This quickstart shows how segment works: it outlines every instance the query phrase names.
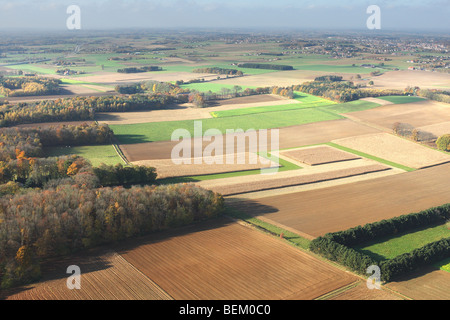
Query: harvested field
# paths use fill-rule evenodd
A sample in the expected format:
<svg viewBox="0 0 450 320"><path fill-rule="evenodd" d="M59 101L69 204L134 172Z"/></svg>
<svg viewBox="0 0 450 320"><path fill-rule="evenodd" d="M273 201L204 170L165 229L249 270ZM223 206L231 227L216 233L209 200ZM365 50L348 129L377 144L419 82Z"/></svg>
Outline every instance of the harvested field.
<svg viewBox="0 0 450 320"><path fill-rule="evenodd" d="M385 133L379 133L377 134L373 134L335 140L332 142L342 146L356 150L370 155L413 168L421 168L435 165L450 162L450 156L423 146L408 140L400 138L391 134Z"/></svg>
<svg viewBox="0 0 450 320"><path fill-rule="evenodd" d="M390 104L378 107L374 109L361 111L352 112L351 116L365 122L371 123L384 128L391 132L395 122L408 123L415 127L420 127L450 121L450 105L443 103L427 100L419 102L400 104Z"/></svg>
<svg viewBox="0 0 450 320"><path fill-rule="evenodd" d="M339 290L338 292L330 294L330 295L324 298L324 300L404 300L404 298L392 292L387 290L382 287L380 290L374 289L369 289L366 284L366 282L360 281L357 285L353 286L345 290Z"/></svg>
<svg viewBox="0 0 450 320"><path fill-rule="evenodd" d="M388 283L386 286L390 289L400 293L410 298L417 300L450 300L450 273L445 271L433 269L431 267L413 275L404 280L395 282Z"/></svg>
<svg viewBox="0 0 450 320"><path fill-rule="evenodd" d="M272 162L265 164L266 159L260 160L262 159L255 154L254 159L247 153L240 154L236 154L233 161L227 163L225 156L214 156L201 159L191 158L182 160L190 160L192 164L175 164L171 159L151 160L147 160L132 162L133 165L148 166L156 168L159 179L174 177L192 176L213 174L260 169L265 168L275 168L280 166L276 163ZM242 160L244 164L239 164L237 160ZM199 160L200 164L195 163Z"/></svg>
<svg viewBox="0 0 450 320"><path fill-rule="evenodd" d="M200 183L201 186L222 194L226 196L258 191L301 185L309 184L356 176L364 174L389 170L389 168L383 165L373 164L375 165L370 165L330 171L308 174L299 174L281 178L273 177L269 180L270 175L262 176L266 179L259 178L259 181L237 183L233 184L226 184L218 186L216 182L204 183Z"/></svg>
<svg viewBox="0 0 450 320"><path fill-rule="evenodd" d="M421 88L428 88L445 89L445 87L450 88L450 75L445 73L437 72L431 72L415 70L414 71L408 70L402 70L398 71L386 72L383 74L372 78L375 84L373 87L378 88L397 89L402 90L409 86L417 86Z"/></svg>
<svg viewBox="0 0 450 320"><path fill-rule="evenodd" d="M417 128L420 131L427 132L432 134L437 138L445 134L449 134L450 132L450 121L448 122L444 122L432 125L425 126Z"/></svg>
<svg viewBox="0 0 450 320"><path fill-rule="evenodd" d="M248 104L272 102L281 101L279 100L285 101L289 99L287 99L282 97L282 96L270 94L263 94L259 95L254 95L234 98L230 99L222 100L217 101L217 105L220 106L240 104Z"/></svg>
<svg viewBox="0 0 450 320"><path fill-rule="evenodd" d="M314 190L285 194L257 199L248 200L244 199L239 203L239 196L237 196L233 205L240 210L259 217L300 231L315 237L331 232L345 230L349 228L427 209L432 207L450 203L450 164L446 164L435 167L358 182Z"/></svg>
<svg viewBox="0 0 450 320"><path fill-rule="evenodd" d="M45 275L41 282L21 288L10 290L4 292L3 298L10 300L168 300L172 298L154 283L115 252L111 252L97 256L86 257L65 258L64 261L58 262L52 267L52 271ZM81 272L81 290L68 290L66 283L70 274L66 274L67 267L71 265L79 265Z"/></svg>
<svg viewBox="0 0 450 320"><path fill-rule="evenodd" d="M360 99L360 100L376 103L381 105L385 105L394 104L391 102L386 100L375 98L370 97L368 98L364 98Z"/></svg>
<svg viewBox="0 0 450 320"><path fill-rule="evenodd" d="M319 165L329 163L359 159L361 158L353 154L343 151L339 150L329 146L319 146L315 147L309 147L293 150L279 152L283 155L290 158L312 166L315 165Z"/></svg>
<svg viewBox="0 0 450 320"><path fill-rule="evenodd" d="M112 125L129 124L170 121L189 120L193 120L211 118L211 114L203 109L184 106L179 106L164 110L158 110L134 112L123 112L101 113L96 113L96 119L99 123L103 123Z"/></svg>
<svg viewBox="0 0 450 320"><path fill-rule="evenodd" d="M280 149L292 148L309 145L329 142L334 139L349 137L379 132L378 130L359 124L347 119L342 119L317 123L313 123L301 125L282 128L279 129L279 144ZM172 150L179 142L165 141L122 145L120 146L127 159L131 162L144 160L165 159L170 159ZM207 145L211 142L203 142L203 150ZM235 152L243 152L249 150L238 150ZM194 147L194 138L191 144ZM267 149L270 150L270 144Z"/></svg>
<svg viewBox="0 0 450 320"><path fill-rule="evenodd" d="M224 218L206 222L174 231L166 232L136 241L134 245L124 245L120 253L124 258L156 283L175 299L202 300L247 300L312 299L354 282L357 278L291 246L284 242Z"/></svg>

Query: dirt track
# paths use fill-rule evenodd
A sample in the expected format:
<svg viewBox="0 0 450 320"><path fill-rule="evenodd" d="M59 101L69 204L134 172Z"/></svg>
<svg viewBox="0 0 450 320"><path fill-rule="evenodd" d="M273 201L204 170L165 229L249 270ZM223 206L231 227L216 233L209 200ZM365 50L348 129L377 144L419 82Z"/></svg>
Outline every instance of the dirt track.
<svg viewBox="0 0 450 320"><path fill-rule="evenodd" d="M249 200L243 199L241 203L233 204L241 210L263 218L295 229L315 237L328 233L348 229L348 228L419 211L443 204L450 203L450 163L440 166L364 181L320 189Z"/></svg>

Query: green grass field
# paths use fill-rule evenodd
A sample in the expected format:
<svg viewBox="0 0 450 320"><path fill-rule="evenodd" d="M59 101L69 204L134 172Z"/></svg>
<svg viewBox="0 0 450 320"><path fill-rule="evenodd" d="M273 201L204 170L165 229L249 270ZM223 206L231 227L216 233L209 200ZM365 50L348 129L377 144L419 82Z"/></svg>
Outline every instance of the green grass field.
<svg viewBox="0 0 450 320"><path fill-rule="evenodd" d="M420 97L408 96L386 96L382 97L378 97L378 99L380 99L391 102L395 104L414 103L412 102L424 101L425 99Z"/></svg>
<svg viewBox="0 0 450 320"><path fill-rule="evenodd" d="M48 148L45 150L46 156L51 157L61 156L68 155L78 155L83 157L90 161L93 166L96 167L103 163L110 165L114 165L120 163L125 164L119 156L114 149L113 145L100 145L98 146L90 146L70 147L68 148L64 147L60 147Z"/></svg>
<svg viewBox="0 0 450 320"><path fill-rule="evenodd" d="M346 102L348 103L336 104L330 106L324 107L323 108L323 109L340 114L366 110L378 107L380 104L362 100L355 100L357 101Z"/></svg>
<svg viewBox="0 0 450 320"><path fill-rule="evenodd" d="M246 131L250 129L256 130L277 128L323 121L341 119L344 117L332 113L312 108L254 114L230 117L205 119L201 120L203 135L207 129L219 129L224 135L228 129L230 130L242 129ZM130 144L157 141L169 141L173 132L178 129L186 129L194 138L194 120L185 120L183 121L178 121L147 123L138 124L110 125L117 139L123 144Z"/></svg>
<svg viewBox="0 0 450 320"><path fill-rule="evenodd" d="M365 253L377 260L382 260L395 258L396 256L413 251L415 249L420 248L427 244L446 238L450 238L450 231L444 224L412 232L381 240L376 243L368 244L364 246L358 247L356 249Z"/></svg>
<svg viewBox="0 0 450 320"><path fill-rule="evenodd" d="M34 72L38 74L56 74L57 67L45 68L47 67L41 67L40 65L28 64L18 64L20 65L16 65L8 66L7 68L25 71L26 72Z"/></svg>

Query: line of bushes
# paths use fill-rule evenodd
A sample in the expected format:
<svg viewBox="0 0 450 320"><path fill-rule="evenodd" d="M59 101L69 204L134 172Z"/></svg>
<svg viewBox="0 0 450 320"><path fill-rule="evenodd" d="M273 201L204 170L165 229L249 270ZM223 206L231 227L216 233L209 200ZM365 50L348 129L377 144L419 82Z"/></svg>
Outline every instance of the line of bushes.
<svg viewBox="0 0 450 320"><path fill-rule="evenodd" d="M333 233L329 233L312 241L310 245L310 250L330 260L335 261L343 265L360 274L365 274L368 267L372 265L378 265L381 270L381 276L382 280L388 282L399 277L422 267L442 260L450 256L450 238L431 243L421 248L416 249L411 252L400 255L392 259L383 261L377 261L367 255L355 250L352 246L358 245L379 239L392 236L419 228L423 228L432 225L443 223L450 218L450 203L442 206L432 208L416 213L401 216L390 219L364 225Z"/></svg>
<svg viewBox="0 0 450 320"><path fill-rule="evenodd" d="M239 66L237 67L244 68L262 69L277 70L283 70L281 71L288 70L294 70L293 66L287 65L270 64L254 63L242 63L237 65Z"/></svg>
<svg viewBox="0 0 450 320"><path fill-rule="evenodd" d="M119 69L116 71L119 73L141 73L155 71L162 71L162 68L157 66L147 66L145 67L138 67L140 68L134 67L130 67Z"/></svg>

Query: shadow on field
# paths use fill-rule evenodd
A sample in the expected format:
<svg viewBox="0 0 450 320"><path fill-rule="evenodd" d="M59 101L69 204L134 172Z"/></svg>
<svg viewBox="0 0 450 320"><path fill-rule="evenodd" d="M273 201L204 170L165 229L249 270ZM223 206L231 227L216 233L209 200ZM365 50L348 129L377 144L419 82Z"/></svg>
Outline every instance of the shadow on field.
<svg viewBox="0 0 450 320"><path fill-rule="evenodd" d="M156 232L150 235L140 237L121 242L121 244L113 247L118 254L125 254L129 251L131 251L137 247L142 246L149 245L171 239L171 238L187 236L191 234L204 232L222 228L232 224L237 223L227 215L233 215L228 208L235 212L236 209L227 203L226 206L228 207L225 211L223 216L198 222L185 226L168 230ZM276 212L278 209L259 204L257 206L256 202L251 201L246 203L246 205L251 206L253 205L253 209L258 211L258 214ZM248 213L244 208L239 207L239 213L246 214Z"/></svg>
<svg viewBox="0 0 450 320"><path fill-rule="evenodd" d="M154 142L152 141L147 141L145 135L129 134L115 134L115 138L122 144L135 144L147 142Z"/></svg>
<svg viewBox="0 0 450 320"><path fill-rule="evenodd" d="M60 280L65 282L73 273L73 269L68 272L68 266L79 266L82 275L97 271L105 270L113 266L107 261L108 254L111 253L111 249L100 247L98 248L89 250L79 253L63 257L53 258L41 264L41 268L42 276L37 281L37 283L42 283L48 281ZM25 292L34 288L33 283L32 283L26 287L22 286L4 290L0 290L0 300L3 300L10 296Z"/></svg>
<svg viewBox="0 0 450 320"><path fill-rule="evenodd" d="M280 212L277 208L270 206L262 204L255 200L243 198L225 198L225 202L227 206L244 214L251 216L255 216L273 213Z"/></svg>
<svg viewBox="0 0 450 320"><path fill-rule="evenodd" d="M405 282L418 278L422 277L432 272L435 272L440 270L438 267L434 266L426 266L428 267L424 267L412 272L399 277L391 281L393 283L398 283ZM446 271L441 271L444 272Z"/></svg>
<svg viewBox="0 0 450 320"><path fill-rule="evenodd" d="M222 217L214 218L202 221L196 222L192 224L171 229L155 232L151 234L123 241L119 244L113 245L112 248L119 254L125 254L139 247L153 244L169 240L173 238L182 237L192 234L222 228L234 223L234 221L227 217L223 216Z"/></svg>

